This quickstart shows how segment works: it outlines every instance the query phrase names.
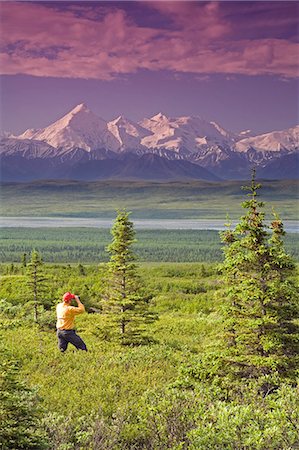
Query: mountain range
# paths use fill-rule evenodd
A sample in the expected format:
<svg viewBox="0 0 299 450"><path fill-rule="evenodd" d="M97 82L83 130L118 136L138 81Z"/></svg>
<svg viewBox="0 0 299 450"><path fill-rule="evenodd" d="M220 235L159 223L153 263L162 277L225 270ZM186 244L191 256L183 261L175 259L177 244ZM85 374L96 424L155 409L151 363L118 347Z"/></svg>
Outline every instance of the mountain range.
<svg viewBox="0 0 299 450"><path fill-rule="evenodd" d="M200 179L214 181L218 179L240 179L249 178L252 166L256 167L258 175L264 178L298 178L299 136L299 126L285 130L254 136L249 130L236 134L229 131L216 122L209 122L200 117L187 116L172 118L160 113L137 123L122 116L107 122L90 111L85 104L80 104L57 121L42 129L29 129L17 136L3 132L0 139L1 177L2 181L20 181L38 179L73 179L92 180L109 178L166 180L177 179Z"/></svg>

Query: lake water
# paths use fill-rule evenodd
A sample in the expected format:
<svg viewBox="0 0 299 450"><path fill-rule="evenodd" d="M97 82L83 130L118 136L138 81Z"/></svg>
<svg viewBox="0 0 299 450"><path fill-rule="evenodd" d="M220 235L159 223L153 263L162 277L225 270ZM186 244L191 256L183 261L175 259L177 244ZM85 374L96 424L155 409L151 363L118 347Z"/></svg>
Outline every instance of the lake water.
<svg viewBox="0 0 299 450"><path fill-rule="evenodd" d="M74 218L52 217L0 217L0 227L27 227L31 228L46 227L80 227L111 228L114 219L88 218ZM220 230L225 229L224 224L225 220L217 219L180 219L176 220L162 219L133 219L135 229L161 229L176 230L180 229L187 230ZM299 233L299 221L295 220L286 220L284 224L286 232ZM232 221L232 227L238 222L236 221Z"/></svg>

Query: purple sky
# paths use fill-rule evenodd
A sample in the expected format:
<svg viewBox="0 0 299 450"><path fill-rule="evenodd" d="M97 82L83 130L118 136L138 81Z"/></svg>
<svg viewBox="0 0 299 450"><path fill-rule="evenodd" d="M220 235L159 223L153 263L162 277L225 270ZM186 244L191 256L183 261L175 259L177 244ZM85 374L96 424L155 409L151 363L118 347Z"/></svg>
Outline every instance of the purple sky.
<svg viewBox="0 0 299 450"><path fill-rule="evenodd" d="M77 104L84 102L103 119L110 120L122 113L135 121L153 115L160 111L170 116L199 115L209 120L214 120L234 132L249 128L258 133L291 127L299 122L298 111L298 3L285 1L241 1L201 2L175 1L90 2L86 1L26 2L1 2L1 45L0 62L1 84L1 129L19 133L26 129L43 127L62 116Z"/></svg>

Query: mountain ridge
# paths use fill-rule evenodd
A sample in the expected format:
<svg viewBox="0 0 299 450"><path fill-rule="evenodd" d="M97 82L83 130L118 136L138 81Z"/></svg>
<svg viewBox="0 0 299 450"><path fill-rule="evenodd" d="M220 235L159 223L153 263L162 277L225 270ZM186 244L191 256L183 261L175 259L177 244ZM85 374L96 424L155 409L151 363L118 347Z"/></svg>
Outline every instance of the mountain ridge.
<svg viewBox="0 0 299 450"><path fill-rule="evenodd" d="M290 161L284 157L299 152L299 125L289 129L253 136L248 130L238 135L227 130L215 122L209 122L198 116L185 116L172 118L160 113L142 120L137 123L121 115L108 123L93 112L82 102L61 118L41 129L29 129L18 136L8 136L5 132L0 140L0 152L2 164L9 173L13 172L13 157L19 156L19 164L27 165L21 158L32 161L46 159L51 167L64 165L68 174L73 165L84 164L89 161L115 160L115 166L121 155L130 154L135 161L136 176L147 178L146 167L140 168L141 161L147 161L149 173L154 174L150 165L156 163L156 172L163 176L162 166L165 170L164 177L169 176L170 165L163 160L177 162L172 164L174 173L180 174L189 168L189 177L197 176L194 166L204 169L203 176L216 176L216 178L231 179L242 178L248 174L252 165L265 176L272 177L271 172L279 177L279 162ZM159 158L147 158L140 160L141 155L154 154ZM133 176L133 164L131 160L131 169L125 168ZM182 161L190 163L183 167ZM100 173L103 173L98 163ZM35 161L34 166L39 166ZM110 176L109 170L106 177Z"/></svg>

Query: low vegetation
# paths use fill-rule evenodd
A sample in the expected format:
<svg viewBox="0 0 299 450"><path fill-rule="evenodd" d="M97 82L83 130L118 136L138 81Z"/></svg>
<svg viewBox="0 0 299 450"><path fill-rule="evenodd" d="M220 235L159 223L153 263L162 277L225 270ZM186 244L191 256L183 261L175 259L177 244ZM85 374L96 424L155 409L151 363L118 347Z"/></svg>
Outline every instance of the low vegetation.
<svg viewBox="0 0 299 450"><path fill-rule="evenodd" d="M166 182L126 181L102 181L90 182L68 181L38 181L25 183L2 183L0 191L1 214L5 216L92 217L115 218L115 210L120 209L125 205L135 219L139 218L172 219L225 219L228 210L231 217L237 219L243 211L239 204L243 196L239 186L243 183L239 181L207 182L197 181ZM279 211L283 220L290 219L297 219L298 180L283 180L279 181L265 180L263 184L263 199L272 203L265 207L270 213L273 206Z"/></svg>
<svg viewBox="0 0 299 450"><path fill-rule="evenodd" d="M103 450L192 450L221 449L235 450L294 449L299 446L299 395L298 375L299 363L296 348L298 341L298 268L284 250L282 221L277 217L273 219L271 233L264 227L262 205L256 199L257 187L253 178L249 200L243 204L247 211L235 229L228 228L223 235L225 251L223 263L141 263L136 268L130 256L121 265L124 237L129 248L134 238L125 213L120 220L126 234L116 233L110 247L110 263L86 264L42 264L43 274L50 281L48 290L37 303L38 323L34 319L35 302L31 300L33 285L27 282L31 272L27 266L30 259L20 255L18 263L1 265L2 281L0 293L0 348L7 362L1 367L0 390L2 394L0 412L5 428L1 428L0 446L4 449ZM110 332L109 314L118 314L103 307L109 286L118 291L111 296L115 307L124 306L123 269L126 265L134 283L136 274L147 298L147 307L159 319L145 324L149 340L125 342ZM67 290L79 293L89 313L77 318L77 329L90 350L86 353L69 349L66 354L60 354L56 346L54 305ZM134 313L133 291L139 292L132 283L133 290L128 292L132 317ZM11 407L16 400L16 411Z"/></svg>
<svg viewBox="0 0 299 450"><path fill-rule="evenodd" d="M39 404L38 421L34 424L42 442L47 439L46 449L120 449L223 449L286 449L295 448L299 444L298 413L298 390L295 380L291 383L278 380L278 387L267 395L256 395L260 389L259 380L245 380L226 384L218 378L217 358L211 357L224 333L222 315L224 289L218 265L194 263L153 263L140 265L139 273L152 299L150 303L152 309L160 318L147 326L147 332L154 339L145 345L123 346L107 332L105 316L99 312L101 293L104 288L105 271L103 266L91 266L45 265L45 271L54 283L49 293L50 305L40 308L39 325L33 321L33 305L27 302L25 275L20 264L16 265L16 274L6 276L6 300L1 300L1 347L5 350L7 359L19 360L18 380L32 390L27 400L29 412L33 401ZM79 292L90 313L77 318L77 330L89 347L89 352L83 355L70 348L66 354L60 355L56 344L54 306L65 290ZM204 379L204 373L209 373L214 370L213 381ZM1 298L5 295L2 287Z"/></svg>

